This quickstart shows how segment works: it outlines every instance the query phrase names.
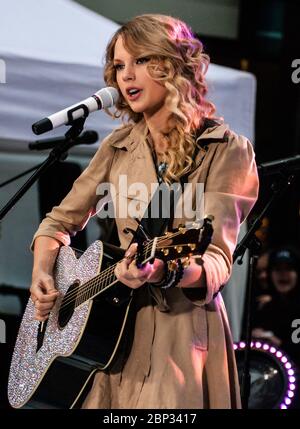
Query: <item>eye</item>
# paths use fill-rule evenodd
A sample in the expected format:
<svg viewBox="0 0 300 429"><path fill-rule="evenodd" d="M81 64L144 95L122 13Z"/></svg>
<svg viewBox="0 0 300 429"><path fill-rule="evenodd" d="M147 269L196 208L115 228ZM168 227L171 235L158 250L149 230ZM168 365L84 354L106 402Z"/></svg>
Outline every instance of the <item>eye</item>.
<svg viewBox="0 0 300 429"><path fill-rule="evenodd" d="M150 61L150 57L140 57L142 58L138 58L136 61L137 64L142 64L146 63Z"/></svg>
<svg viewBox="0 0 300 429"><path fill-rule="evenodd" d="M114 67L115 70L117 71L121 70L124 66L123 64L115 64Z"/></svg>

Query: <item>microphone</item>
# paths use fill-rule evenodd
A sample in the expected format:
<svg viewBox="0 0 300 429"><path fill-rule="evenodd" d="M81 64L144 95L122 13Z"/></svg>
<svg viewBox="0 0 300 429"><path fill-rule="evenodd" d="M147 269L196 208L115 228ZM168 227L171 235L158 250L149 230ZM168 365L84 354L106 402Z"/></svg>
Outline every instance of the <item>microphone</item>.
<svg viewBox="0 0 300 429"><path fill-rule="evenodd" d="M35 141L36 142L29 143L28 148L31 150L42 150L54 148L57 145L66 141L67 139L64 137L56 137L58 138L53 138ZM82 135L78 137L73 140L73 145L86 144L92 144L98 141L98 136L97 132L90 130L92 131L85 131Z"/></svg>
<svg viewBox="0 0 300 429"><path fill-rule="evenodd" d="M82 101L40 120L32 125L32 129L35 134L39 135L58 127L62 125L71 125L73 121L82 117L86 118L91 113L95 111L111 107L116 103L119 97L119 94L117 89L113 87L107 87L101 89L93 95Z"/></svg>
<svg viewBox="0 0 300 429"><path fill-rule="evenodd" d="M257 166L258 172L261 176L265 176L272 175L278 173L287 171L291 172L296 171L300 169L300 155L296 155L296 156L263 163Z"/></svg>

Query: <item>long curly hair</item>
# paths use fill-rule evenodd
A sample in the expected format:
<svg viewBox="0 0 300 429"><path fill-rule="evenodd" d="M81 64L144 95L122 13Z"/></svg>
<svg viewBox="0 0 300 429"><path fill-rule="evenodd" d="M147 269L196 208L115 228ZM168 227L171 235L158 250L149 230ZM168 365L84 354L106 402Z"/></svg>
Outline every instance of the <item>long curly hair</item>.
<svg viewBox="0 0 300 429"><path fill-rule="evenodd" d="M164 85L167 90L165 105L170 112L167 132L163 134L167 144L167 150L165 154L165 160L168 166L164 179L167 183L178 181L181 176L192 170L194 164L193 157L196 143L195 134L196 130L200 128L205 118L212 118L215 112L215 105L206 99L207 87L205 76L209 63L209 56L203 52L203 45L193 34L190 28L180 20L169 16L156 14L145 14L134 18L118 29L107 46L106 53L106 61L104 71L104 77L106 84L118 88L116 77L116 71L113 63L116 40L121 36L125 47L129 53L135 57L141 56L150 58L147 68L149 75L156 81ZM116 110L112 116L121 117L123 121L137 123L143 118L143 114L133 112L119 90L120 99L116 104Z"/></svg>

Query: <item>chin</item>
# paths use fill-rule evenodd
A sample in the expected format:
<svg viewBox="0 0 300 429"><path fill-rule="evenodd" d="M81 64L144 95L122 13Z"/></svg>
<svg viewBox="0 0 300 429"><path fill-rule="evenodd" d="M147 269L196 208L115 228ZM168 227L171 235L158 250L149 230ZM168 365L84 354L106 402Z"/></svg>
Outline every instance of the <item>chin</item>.
<svg viewBox="0 0 300 429"><path fill-rule="evenodd" d="M135 113L144 113L144 111L143 107L139 106L129 105L131 110Z"/></svg>
<svg viewBox="0 0 300 429"><path fill-rule="evenodd" d="M135 107L130 106L132 111L135 113L144 113L144 109L143 108Z"/></svg>

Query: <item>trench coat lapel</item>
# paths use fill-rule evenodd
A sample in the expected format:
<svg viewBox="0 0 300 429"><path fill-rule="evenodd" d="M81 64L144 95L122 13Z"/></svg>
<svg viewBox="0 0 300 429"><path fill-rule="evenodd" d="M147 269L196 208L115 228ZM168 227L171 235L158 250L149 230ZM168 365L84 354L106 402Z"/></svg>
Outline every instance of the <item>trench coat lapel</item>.
<svg viewBox="0 0 300 429"><path fill-rule="evenodd" d="M127 162L127 174L128 194L128 198L133 200L142 201L145 203L149 202L149 195L153 195L157 181L157 176L151 150L147 142L148 127L143 119L142 121L135 125L131 130L125 138L122 134L122 129L117 132L111 143L112 146L118 149L128 151ZM134 184L138 184L142 184L140 186L146 190L143 192L137 192Z"/></svg>

